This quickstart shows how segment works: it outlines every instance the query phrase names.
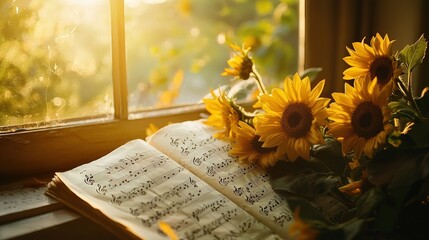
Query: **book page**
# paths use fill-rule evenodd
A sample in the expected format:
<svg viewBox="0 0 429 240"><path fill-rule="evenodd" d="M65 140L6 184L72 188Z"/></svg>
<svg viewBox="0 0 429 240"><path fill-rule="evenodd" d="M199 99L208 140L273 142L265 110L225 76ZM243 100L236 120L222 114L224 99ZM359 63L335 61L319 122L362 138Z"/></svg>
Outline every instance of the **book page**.
<svg viewBox="0 0 429 240"><path fill-rule="evenodd" d="M178 164L142 140L133 140L100 159L63 173L55 174L61 181L53 181L52 188L60 182L64 183L75 195L90 204L92 208L99 210L102 214L115 221L140 238L149 239L167 239L158 228L159 221L167 222L176 232L181 239L227 239L239 237L245 239L278 239L268 228L200 179ZM47 192L61 200L60 191L55 192L55 188ZM85 216L85 210L79 208L77 204L69 203L70 207L74 205L77 211L81 210ZM113 227L108 222L105 227Z"/></svg>
<svg viewBox="0 0 429 240"><path fill-rule="evenodd" d="M205 125L200 121L189 121L181 123L169 125L161 129L147 140L148 142L156 148L177 161L183 166L191 171L252 215L284 238L288 237L287 232L288 224L292 219L293 215L287 204L286 200L275 192L270 185L267 172L254 164L250 165L243 163L239 163L236 157L229 155L228 151L230 150L231 146L228 142L215 139L212 135L216 131L212 128Z"/></svg>

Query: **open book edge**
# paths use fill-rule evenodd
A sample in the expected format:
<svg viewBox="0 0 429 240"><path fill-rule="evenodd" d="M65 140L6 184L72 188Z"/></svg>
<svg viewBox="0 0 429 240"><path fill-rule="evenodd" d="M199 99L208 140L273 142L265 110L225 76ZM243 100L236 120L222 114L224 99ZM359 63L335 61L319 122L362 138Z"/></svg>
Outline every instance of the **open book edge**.
<svg viewBox="0 0 429 240"><path fill-rule="evenodd" d="M111 221L107 219L105 215L99 210L90 205L88 202L84 201L79 197L64 184L58 176L54 176L51 182L49 183L45 194L63 203L72 209L85 217L90 219L98 224L102 226L107 230L111 232L117 237L121 239L140 239L134 234L132 230L121 224L115 221ZM64 201L65 198L68 201Z"/></svg>

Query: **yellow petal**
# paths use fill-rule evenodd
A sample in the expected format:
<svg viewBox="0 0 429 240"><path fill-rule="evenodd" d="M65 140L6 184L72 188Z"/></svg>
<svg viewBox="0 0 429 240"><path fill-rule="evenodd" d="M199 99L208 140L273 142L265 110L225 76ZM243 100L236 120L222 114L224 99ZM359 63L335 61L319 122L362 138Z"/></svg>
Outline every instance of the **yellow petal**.
<svg viewBox="0 0 429 240"><path fill-rule="evenodd" d="M177 240L179 239L175 232L171 227L170 225L162 221L160 221L159 224L159 229L165 234L169 237L170 240Z"/></svg>
<svg viewBox="0 0 429 240"><path fill-rule="evenodd" d="M311 102L315 101L321 94L323 90L325 82L325 80L321 80L313 89L310 93L309 100Z"/></svg>

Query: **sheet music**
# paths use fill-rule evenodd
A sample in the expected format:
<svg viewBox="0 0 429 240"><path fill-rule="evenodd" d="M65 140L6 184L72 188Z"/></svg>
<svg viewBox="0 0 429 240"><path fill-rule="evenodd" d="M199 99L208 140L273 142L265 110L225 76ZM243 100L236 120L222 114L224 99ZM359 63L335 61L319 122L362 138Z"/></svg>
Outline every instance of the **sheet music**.
<svg viewBox="0 0 429 240"><path fill-rule="evenodd" d="M228 142L217 140L212 136L214 132L213 128L206 126L200 121L191 121L183 123L170 125L160 130L147 141L156 148L177 161L183 166L208 183L247 211L256 218L259 219L276 232L283 237L287 238L287 226L293 218L293 214L289 208L285 199L281 196L274 192L268 180L268 173L254 164L250 165L237 162L237 158L228 154L231 147Z"/></svg>
<svg viewBox="0 0 429 240"><path fill-rule="evenodd" d="M57 203L55 200L44 195L45 187L32 188L34 187L28 187L26 188L12 189L0 191L0 221L2 216L19 212L25 211L50 205Z"/></svg>
<svg viewBox="0 0 429 240"><path fill-rule="evenodd" d="M67 172L57 174L66 185L77 195L108 216L124 225L138 236L147 239L166 239L157 227L160 220L169 224L175 230L181 239L229 239L234 238L253 239L276 238L269 229L240 208L183 167L150 146L142 140L133 140L100 159Z"/></svg>

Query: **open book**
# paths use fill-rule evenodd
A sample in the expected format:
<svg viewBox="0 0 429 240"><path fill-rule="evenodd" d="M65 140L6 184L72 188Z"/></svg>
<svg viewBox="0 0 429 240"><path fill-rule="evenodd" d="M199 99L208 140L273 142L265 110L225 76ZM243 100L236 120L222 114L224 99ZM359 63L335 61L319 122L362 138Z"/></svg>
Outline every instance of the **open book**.
<svg viewBox="0 0 429 240"><path fill-rule="evenodd" d="M104 157L66 172L56 174L48 186L46 194L62 202L83 215L104 226L122 239L168 239L157 226L161 221L170 225L181 239L288 239L288 225L293 216L284 198L273 191L268 180L268 174L257 166L237 162L236 158L228 154L231 144L213 138L214 129L205 125L200 120L167 125L145 141L141 140L130 141Z"/></svg>

